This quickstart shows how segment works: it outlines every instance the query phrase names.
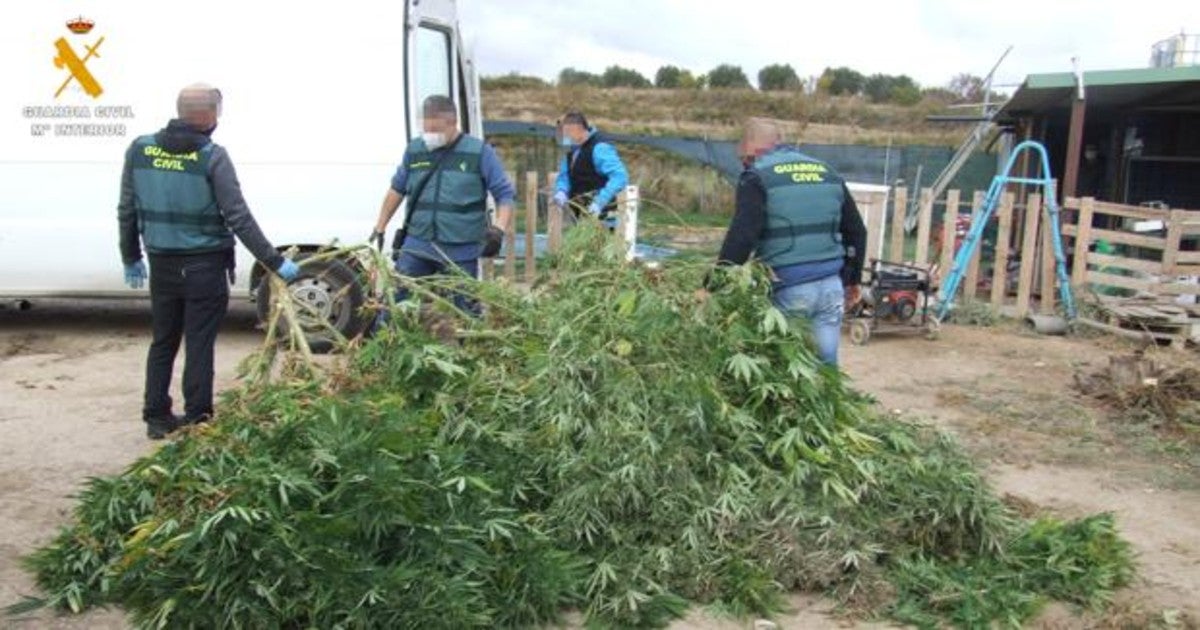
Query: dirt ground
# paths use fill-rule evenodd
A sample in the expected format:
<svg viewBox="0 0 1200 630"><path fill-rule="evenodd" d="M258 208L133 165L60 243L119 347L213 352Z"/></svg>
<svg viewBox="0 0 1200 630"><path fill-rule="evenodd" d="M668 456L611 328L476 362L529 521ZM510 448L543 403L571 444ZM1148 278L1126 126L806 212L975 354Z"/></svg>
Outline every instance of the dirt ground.
<svg viewBox="0 0 1200 630"><path fill-rule="evenodd" d="M1200 456L1145 426L1114 420L1109 412L1070 389L1074 371L1102 365L1110 355L1130 351L1129 344L1107 338L1093 339L1036 337L1017 328L947 327L937 342L914 336L876 337L865 347L844 346L843 366L859 388L874 395L887 412L948 428L981 460L995 488L1029 510L1068 517L1110 510L1139 555L1138 582L1118 595L1117 605L1101 618L1055 605L1032 625L1043 628L1138 627L1188 627L1200 618ZM73 494L89 476L114 474L156 446L145 438L139 411L149 318L145 303L75 305L44 303L27 312L0 311L0 608L36 591L29 576L20 569L19 558L47 541L69 520ZM220 339L217 358L218 388L234 387L236 364L260 343L251 308L235 304ZM0 618L0 628L126 628L128 623L120 611L94 611L75 618L43 614L25 619ZM775 621L782 628L847 627L829 614L831 605L820 598L795 596L793 613ZM719 630L750 627L749 621L723 620L698 611L673 626L680 629ZM1163 351L1162 362L1195 361L1193 354Z"/></svg>

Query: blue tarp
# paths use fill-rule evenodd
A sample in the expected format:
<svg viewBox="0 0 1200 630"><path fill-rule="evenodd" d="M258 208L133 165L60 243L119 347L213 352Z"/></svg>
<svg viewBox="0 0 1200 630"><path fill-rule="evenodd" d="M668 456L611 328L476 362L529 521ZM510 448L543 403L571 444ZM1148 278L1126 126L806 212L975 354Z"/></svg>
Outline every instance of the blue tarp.
<svg viewBox="0 0 1200 630"><path fill-rule="evenodd" d="M857 145L801 144L800 150L829 164L846 180L859 183L891 185L902 178L908 186L913 186L920 166L922 187L930 185L953 156L954 149L947 147L925 146L909 146L885 147ZM614 142L641 145L667 151L678 156L717 169L729 182L735 182L742 170L734 141L647 135L613 134L603 133ZM996 170L995 157L984 154L977 154L971 157L952 183L952 187L967 191L987 189ZM485 136L521 136L554 139L555 128L547 124L512 121L484 121Z"/></svg>

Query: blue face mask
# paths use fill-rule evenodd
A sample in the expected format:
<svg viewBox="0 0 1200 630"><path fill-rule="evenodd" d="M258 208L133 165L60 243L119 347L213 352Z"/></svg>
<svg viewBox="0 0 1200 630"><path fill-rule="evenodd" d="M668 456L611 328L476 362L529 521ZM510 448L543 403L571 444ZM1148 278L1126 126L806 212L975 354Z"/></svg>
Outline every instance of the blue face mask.
<svg viewBox="0 0 1200 630"><path fill-rule="evenodd" d="M566 148L570 148L574 146L573 142L569 136L563 136L561 139L561 146Z"/></svg>

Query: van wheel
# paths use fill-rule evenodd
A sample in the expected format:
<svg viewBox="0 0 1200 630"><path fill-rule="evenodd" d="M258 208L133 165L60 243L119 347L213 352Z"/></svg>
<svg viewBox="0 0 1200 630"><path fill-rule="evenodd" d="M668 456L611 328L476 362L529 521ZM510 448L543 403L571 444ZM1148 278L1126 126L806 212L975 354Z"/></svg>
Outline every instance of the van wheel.
<svg viewBox="0 0 1200 630"><path fill-rule="evenodd" d="M301 265L300 274L287 286L296 304L300 324L306 335L310 349L317 353L327 353L338 347L342 341L354 338L365 331L371 319L363 313L364 289L356 273L344 261L328 259ZM271 306L271 283L265 278L259 284L256 294L256 306L260 322L268 322ZM308 255L301 254L296 257L296 263L301 263ZM330 328L338 334L332 335Z"/></svg>

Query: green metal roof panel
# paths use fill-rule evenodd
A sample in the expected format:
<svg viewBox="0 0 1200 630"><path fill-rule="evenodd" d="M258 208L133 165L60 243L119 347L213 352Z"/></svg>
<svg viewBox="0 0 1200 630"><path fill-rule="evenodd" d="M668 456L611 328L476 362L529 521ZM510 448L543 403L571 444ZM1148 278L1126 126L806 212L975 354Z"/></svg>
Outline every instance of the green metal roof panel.
<svg viewBox="0 0 1200 630"><path fill-rule="evenodd" d="M1150 105L1188 106L1194 108L1200 101L1200 66L1167 68L1146 68L1084 72L1084 83L1090 107L1136 107ZM1069 72L1030 75L997 114L996 121L1005 122L1021 116L1069 107L1075 87L1075 76Z"/></svg>
<svg viewBox="0 0 1200 630"><path fill-rule="evenodd" d="M1186 66L1184 67L1156 68L1142 68L1117 70L1084 71L1084 88L1090 87L1196 81L1200 81L1200 66ZM1038 89L1071 88L1075 86L1075 75L1070 72L1030 74L1021 89Z"/></svg>

